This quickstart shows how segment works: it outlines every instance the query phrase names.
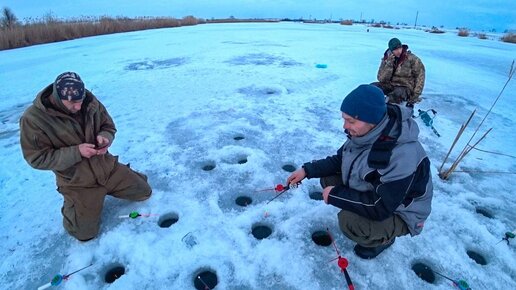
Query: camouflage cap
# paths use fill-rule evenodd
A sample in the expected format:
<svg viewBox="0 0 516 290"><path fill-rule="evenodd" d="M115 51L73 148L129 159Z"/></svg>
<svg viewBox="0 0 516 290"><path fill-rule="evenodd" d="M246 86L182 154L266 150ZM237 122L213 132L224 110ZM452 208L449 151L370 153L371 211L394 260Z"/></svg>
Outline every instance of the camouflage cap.
<svg viewBox="0 0 516 290"><path fill-rule="evenodd" d="M85 96L85 87L80 77L77 73L73 72L66 72L59 75L56 79L54 83L54 88L56 92L59 99L63 100L74 101L78 101L82 100Z"/></svg>

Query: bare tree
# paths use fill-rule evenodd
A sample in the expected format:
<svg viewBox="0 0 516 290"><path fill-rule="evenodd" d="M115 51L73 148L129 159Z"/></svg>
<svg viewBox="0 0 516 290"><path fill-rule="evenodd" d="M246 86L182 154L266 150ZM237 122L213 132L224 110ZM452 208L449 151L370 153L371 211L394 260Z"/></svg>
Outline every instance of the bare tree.
<svg viewBox="0 0 516 290"><path fill-rule="evenodd" d="M18 24L18 20L17 18L10 8L6 7L4 7L0 12L0 27L5 29L9 29L14 27Z"/></svg>

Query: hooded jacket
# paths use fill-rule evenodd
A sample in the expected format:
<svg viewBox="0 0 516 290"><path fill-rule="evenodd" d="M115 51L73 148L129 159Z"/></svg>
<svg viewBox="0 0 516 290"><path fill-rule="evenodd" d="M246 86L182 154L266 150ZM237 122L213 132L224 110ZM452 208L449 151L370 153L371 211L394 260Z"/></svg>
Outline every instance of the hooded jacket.
<svg viewBox="0 0 516 290"><path fill-rule="evenodd" d="M88 159L81 156L78 145L84 143L96 144L96 137L100 135L108 139L111 144L117 129L105 108L90 91L86 90L86 95L83 101L80 114L80 121L64 107L60 101L51 102L50 98L57 99L53 90L53 85L49 85L38 94L30 107L25 111L20 120L20 142L24 159L34 168L44 170L51 170L56 174L57 186L93 187L105 184L117 162L117 158L109 153L93 156Z"/></svg>
<svg viewBox="0 0 516 290"><path fill-rule="evenodd" d="M419 129L416 122L411 118L411 109L395 105L401 109L401 122L395 122L388 136L399 136L396 144L391 153L390 159L386 167L382 169L371 168L368 163L368 157L374 142L378 139L392 116L386 114L380 123L364 136L356 137L348 136L348 139L335 155L303 165L308 178L332 176L330 175L342 174L343 185L336 186L329 193L328 203L344 210L350 211L372 220L381 221L390 217L395 214L401 217L407 225L412 236L421 233L426 218L430 215L433 190L430 169L430 162L423 147L418 140Z"/></svg>
<svg viewBox="0 0 516 290"><path fill-rule="evenodd" d="M425 67L419 58L409 50L407 45L402 45L402 53L399 58L396 57L387 50L384 54L384 58L382 60L378 71L377 78L380 83L385 83L394 86L400 86L407 87L411 93L410 102L414 103L419 101L419 97L422 93L425 81Z"/></svg>

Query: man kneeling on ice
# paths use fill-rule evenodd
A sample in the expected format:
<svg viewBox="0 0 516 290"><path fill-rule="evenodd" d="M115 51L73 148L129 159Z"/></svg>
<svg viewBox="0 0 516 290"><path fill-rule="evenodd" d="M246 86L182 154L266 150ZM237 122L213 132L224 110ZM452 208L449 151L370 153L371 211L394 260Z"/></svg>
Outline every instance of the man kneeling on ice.
<svg viewBox="0 0 516 290"><path fill-rule="evenodd" d="M20 142L24 158L34 168L44 170L52 170L56 176L57 190L65 197L62 210L64 228L73 236L82 242L95 238L99 231L100 217L106 195L134 201L148 200L152 191L147 181L147 177L118 162L118 158L107 151L114 139L116 128L105 107L90 91L86 90L80 76L73 72L65 72L57 77L54 82L43 89L36 97L33 103L24 113L20 120Z"/></svg>
<svg viewBox="0 0 516 290"><path fill-rule="evenodd" d="M421 233L424 223L431 211L431 203L433 192L429 159L418 139L419 129L416 123L411 117L411 109L394 104L386 104L383 92L373 85L361 85L346 96L342 103L341 108L347 140L335 155L306 163L288 177L287 184L296 184L305 178L319 178L323 189L323 198L326 203L342 209L338 215L340 229L350 239L357 243L354 248L355 254L364 259L372 259L392 245L397 237L409 234L413 236Z"/></svg>

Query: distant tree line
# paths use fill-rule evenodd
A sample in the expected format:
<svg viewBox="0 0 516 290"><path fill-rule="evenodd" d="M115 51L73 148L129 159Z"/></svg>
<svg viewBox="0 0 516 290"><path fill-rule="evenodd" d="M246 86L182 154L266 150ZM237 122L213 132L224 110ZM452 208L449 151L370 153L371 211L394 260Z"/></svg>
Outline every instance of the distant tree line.
<svg viewBox="0 0 516 290"><path fill-rule="evenodd" d="M74 39L83 37L124 32L161 28L195 25L206 22L202 19L198 19L192 16L187 16L179 19L164 17L141 17L137 18L117 17L115 18L106 16L98 17L84 17L77 19L62 20L49 13L41 19L28 19L22 24L17 18L10 8L4 7L0 12L0 50L16 48L34 45Z"/></svg>
<svg viewBox="0 0 516 290"><path fill-rule="evenodd" d="M227 18L206 20L188 16L178 19L167 17L140 17L136 18L103 16L99 17L86 17L62 20L48 13L42 18L30 18L21 23L10 8L5 7L0 10L0 50L9 49L53 42L69 40L83 37L115 33L135 31L149 29L176 27L209 23L230 23L253 22L272 22L287 21L324 24L329 23L339 23L343 25L364 24L374 27L399 29L399 23L395 27L384 21L376 22L372 18L368 23L364 20L357 21L350 19L346 20L316 19L305 19L301 18L297 19L241 19L231 16ZM500 39L506 42L516 43L516 34L509 32ZM469 30L463 29L459 31L459 36L469 36ZM432 26L431 33L443 33L445 32ZM474 34L483 39L487 38L485 34Z"/></svg>

